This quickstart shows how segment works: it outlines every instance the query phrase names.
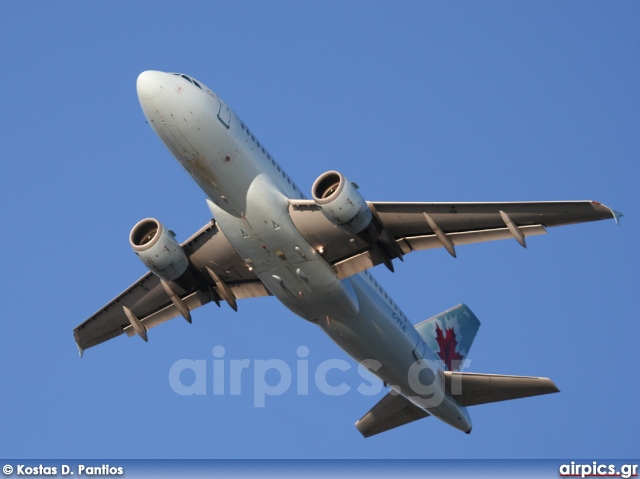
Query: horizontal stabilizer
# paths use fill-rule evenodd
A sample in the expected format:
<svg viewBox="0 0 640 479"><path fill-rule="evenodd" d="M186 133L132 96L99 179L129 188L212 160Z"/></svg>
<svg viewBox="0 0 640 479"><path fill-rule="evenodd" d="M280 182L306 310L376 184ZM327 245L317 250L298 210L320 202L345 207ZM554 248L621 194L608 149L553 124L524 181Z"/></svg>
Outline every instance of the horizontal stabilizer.
<svg viewBox="0 0 640 479"><path fill-rule="evenodd" d="M470 406L540 395L560 392L553 381L548 378L538 377L517 376L460 372L444 371L446 392L455 398L461 406Z"/></svg>
<svg viewBox="0 0 640 479"><path fill-rule="evenodd" d="M425 417L430 416L427 412L416 406L402 396L389 393L355 424L357 428L365 438L403 425Z"/></svg>

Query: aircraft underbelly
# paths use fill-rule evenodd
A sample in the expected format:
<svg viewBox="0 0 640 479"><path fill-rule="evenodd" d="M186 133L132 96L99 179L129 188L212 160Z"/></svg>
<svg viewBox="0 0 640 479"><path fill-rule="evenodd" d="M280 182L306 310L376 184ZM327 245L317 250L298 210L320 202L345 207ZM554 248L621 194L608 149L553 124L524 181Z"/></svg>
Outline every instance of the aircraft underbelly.
<svg viewBox="0 0 640 479"><path fill-rule="evenodd" d="M295 313L304 318L313 321L328 313L347 317L356 315L359 309L357 298L349 281L339 279L326 261L302 236L292 222L288 212L288 199L275 185L268 174L260 174L253 181L247 191L247 211L240 217L229 214L213 202L208 202L211 212L228 239L249 267L255 272L272 294Z"/></svg>
<svg viewBox="0 0 640 479"><path fill-rule="evenodd" d="M392 315L371 291L367 291L368 287L359 276L355 275L348 279L353 285L357 295L360 307L358 316L350 318L327 315L320 323L321 327L338 345L359 362L373 360L377 361L381 366L374 373L390 386L402 386L407 384L407 371L415 359L412 354L417 339L411 330L408 335L387 317Z"/></svg>
<svg viewBox="0 0 640 479"><path fill-rule="evenodd" d="M169 104L164 110L159 108L150 113L150 119L156 132L183 167L207 195L223 209L232 214L239 214L247 210L245 194L253 178L258 174L258 170L229 132L228 125L224 125L218 113L218 101L203 106L197 102L189 102L185 92L185 102Z"/></svg>

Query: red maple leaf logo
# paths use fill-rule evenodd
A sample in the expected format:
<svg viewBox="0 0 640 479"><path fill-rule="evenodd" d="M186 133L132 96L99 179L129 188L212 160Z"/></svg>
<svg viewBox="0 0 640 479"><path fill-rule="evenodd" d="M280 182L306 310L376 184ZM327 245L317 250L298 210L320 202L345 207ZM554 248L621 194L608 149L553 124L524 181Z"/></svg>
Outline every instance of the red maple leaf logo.
<svg viewBox="0 0 640 479"><path fill-rule="evenodd" d="M457 367L463 359L463 356L456 351L457 343L454 330L451 327L444 332L440 328L438 324L436 324L436 340L440 349L438 353L439 356L445 364L447 370L452 371L454 362L454 360Z"/></svg>

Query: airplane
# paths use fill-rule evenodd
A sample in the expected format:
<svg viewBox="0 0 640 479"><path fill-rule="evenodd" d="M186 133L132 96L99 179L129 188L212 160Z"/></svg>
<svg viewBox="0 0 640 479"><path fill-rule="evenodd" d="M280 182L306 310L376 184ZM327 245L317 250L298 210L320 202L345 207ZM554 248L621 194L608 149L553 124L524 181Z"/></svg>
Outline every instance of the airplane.
<svg viewBox="0 0 640 479"><path fill-rule="evenodd" d="M549 378L462 372L465 360L479 326L478 319L464 303L414 326L368 270L381 264L394 272L394 261L416 251L442 247L454 258L460 245L513 238L525 248L527 237L545 234L548 227L613 218L617 222L621 214L595 201L452 203L366 202L357 185L335 170L321 174L312 186L309 200L235 112L212 90L188 74L146 71L137 77L137 95L148 124L206 195L206 201L213 218L181 244L159 220L150 217L135 224L129 235L131 247L149 271L130 287L74 329L74 337L80 352L125 333L148 341L148 330L179 315L191 323L191 311L209 302L226 303L237 312L239 299L273 295L295 314L320 327L338 346L378 377L390 391L355 424L361 435L368 437L431 415L468 434L473 429L467 406L560 392Z"/></svg>

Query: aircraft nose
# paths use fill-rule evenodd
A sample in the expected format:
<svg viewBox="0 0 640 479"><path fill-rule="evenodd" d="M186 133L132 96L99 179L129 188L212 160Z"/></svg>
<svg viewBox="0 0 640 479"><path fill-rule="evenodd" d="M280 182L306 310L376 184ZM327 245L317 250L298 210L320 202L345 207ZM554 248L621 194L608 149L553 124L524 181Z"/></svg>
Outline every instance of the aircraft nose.
<svg viewBox="0 0 640 479"><path fill-rule="evenodd" d="M140 100L148 100L153 98L161 93L163 89L162 84L162 72L154 71L144 71L138 76L136 85L137 89L137 93Z"/></svg>

